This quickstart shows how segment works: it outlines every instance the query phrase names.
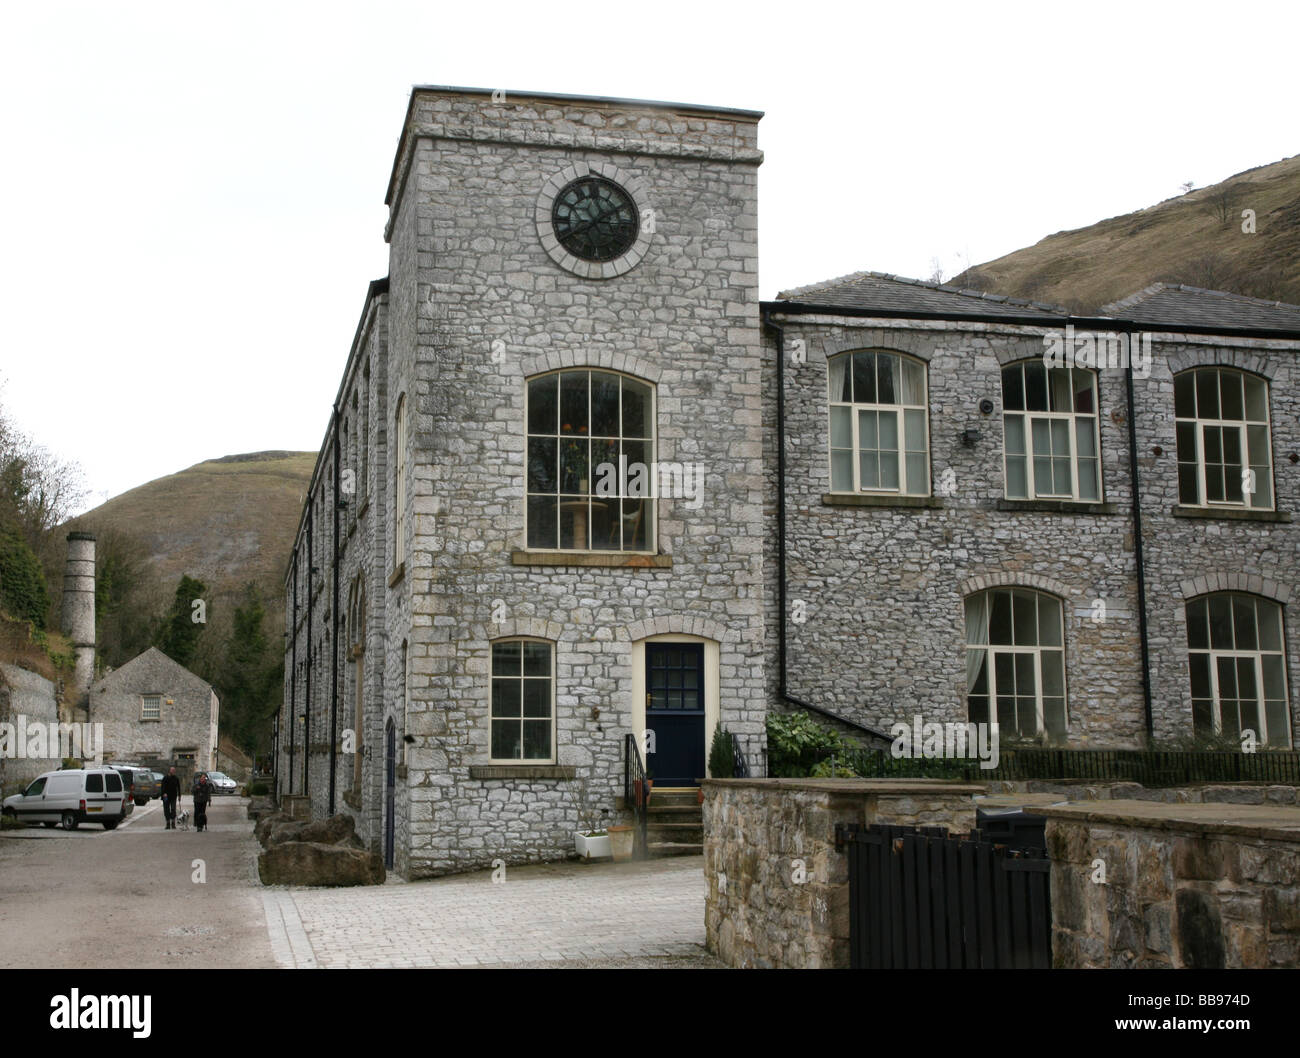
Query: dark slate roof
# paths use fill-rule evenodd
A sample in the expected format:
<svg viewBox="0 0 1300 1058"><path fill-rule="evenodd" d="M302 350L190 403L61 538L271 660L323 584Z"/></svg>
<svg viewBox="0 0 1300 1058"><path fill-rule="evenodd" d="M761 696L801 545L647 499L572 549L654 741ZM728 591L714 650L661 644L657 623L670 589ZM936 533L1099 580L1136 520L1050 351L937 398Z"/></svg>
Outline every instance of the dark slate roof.
<svg viewBox="0 0 1300 1058"><path fill-rule="evenodd" d="M1175 284L1158 283L1102 308L1102 314L1147 325L1163 325L1174 331L1187 326L1212 328L1270 330L1300 333L1300 305L1268 301L1231 293Z"/></svg>
<svg viewBox="0 0 1300 1058"><path fill-rule="evenodd" d="M877 310L895 313L910 313L978 315L994 317L1031 317L1054 321L1069 314L1067 310L1059 306L875 272L865 271L778 293L778 300L826 307Z"/></svg>

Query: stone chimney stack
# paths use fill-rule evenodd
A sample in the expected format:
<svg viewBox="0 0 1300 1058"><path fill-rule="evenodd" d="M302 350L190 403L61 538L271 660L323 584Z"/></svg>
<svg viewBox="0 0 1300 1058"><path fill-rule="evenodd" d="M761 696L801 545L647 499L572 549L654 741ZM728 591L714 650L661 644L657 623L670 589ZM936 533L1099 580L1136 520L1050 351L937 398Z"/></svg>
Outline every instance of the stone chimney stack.
<svg viewBox="0 0 1300 1058"><path fill-rule="evenodd" d="M68 544L62 602L62 629L74 648L75 662L75 673L67 700L75 708L85 708L94 673L95 633L95 535L83 532L70 532L67 537Z"/></svg>

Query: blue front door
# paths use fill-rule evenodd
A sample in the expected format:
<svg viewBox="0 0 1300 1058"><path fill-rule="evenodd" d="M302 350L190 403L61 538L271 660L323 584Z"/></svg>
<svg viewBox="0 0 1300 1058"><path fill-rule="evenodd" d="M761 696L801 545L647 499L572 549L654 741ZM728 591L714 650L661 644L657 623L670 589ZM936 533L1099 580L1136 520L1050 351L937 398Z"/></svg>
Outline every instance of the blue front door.
<svg viewBox="0 0 1300 1058"><path fill-rule="evenodd" d="M705 745L704 650L702 644L674 643L654 643L646 645L646 729L654 734L647 739L647 765L657 786L695 786L705 774Z"/></svg>

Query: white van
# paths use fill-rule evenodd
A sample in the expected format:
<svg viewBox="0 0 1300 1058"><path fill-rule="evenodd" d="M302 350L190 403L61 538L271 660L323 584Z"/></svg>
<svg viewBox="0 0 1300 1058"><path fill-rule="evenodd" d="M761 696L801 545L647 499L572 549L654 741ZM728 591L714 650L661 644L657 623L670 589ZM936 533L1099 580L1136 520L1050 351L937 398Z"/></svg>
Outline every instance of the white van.
<svg viewBox="0 0 1300 1058"><path fill-rule="evenodd" d="M121 774L110 768L91 768L87 769L68 769L44 773L31 783L24 792L4 799L2 812L23 822L41 823L50 828L60 824L66 831L76 829L80 823L99 823L107 830L113 830L130 811Z"/></svg>

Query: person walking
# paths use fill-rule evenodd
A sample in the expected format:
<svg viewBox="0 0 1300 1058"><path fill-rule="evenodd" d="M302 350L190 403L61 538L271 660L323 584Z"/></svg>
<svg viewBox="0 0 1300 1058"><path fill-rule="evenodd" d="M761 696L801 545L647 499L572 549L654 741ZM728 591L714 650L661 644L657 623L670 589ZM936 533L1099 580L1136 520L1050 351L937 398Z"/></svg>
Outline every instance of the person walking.
<svg viewBox="0 0 1300 1058"><path fill-rule="evenodd" d="M180 782L174 766L169 769L168 775L164 777L161 783L161 797L163 806L165 822L165 829L175 829L177 806L180 795Z"/></svg>
<svg viewBox="0 0 1300 1058"><path fill-rule="evenodd" d="M207 829L206 811L212 797L212 788L206 773L200 773L195 781L192 793L195 809L195 822L197 831L203 831Z"/></svg>

